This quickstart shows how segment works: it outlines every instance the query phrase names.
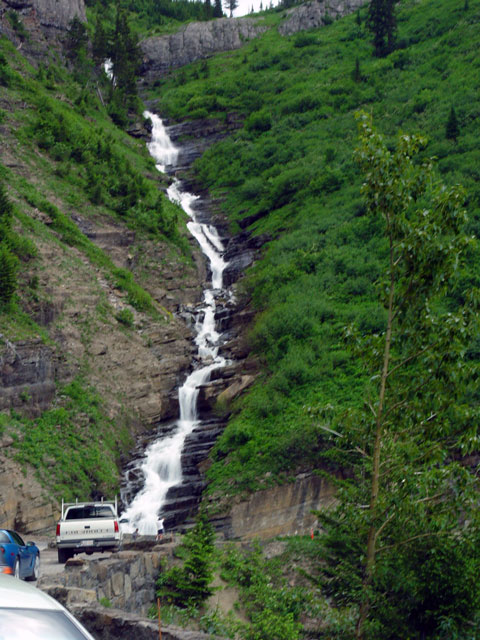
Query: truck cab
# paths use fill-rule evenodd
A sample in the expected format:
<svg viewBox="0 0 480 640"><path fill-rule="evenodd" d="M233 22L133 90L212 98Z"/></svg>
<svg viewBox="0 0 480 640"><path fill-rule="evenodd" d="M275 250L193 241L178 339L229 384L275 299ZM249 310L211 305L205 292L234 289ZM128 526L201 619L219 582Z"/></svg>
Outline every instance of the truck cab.
<svg viewBox="0 0 480 640"><path fill-rule="evenodd" d="M56 541L58 553L58 563L64 563L76 554L84 552L90 554L95 552L112 551L118 550L122 541L122 532L118 522L117 499L113 501L84 502L66 503L62 501L62 515L56 527Z"/></svg>

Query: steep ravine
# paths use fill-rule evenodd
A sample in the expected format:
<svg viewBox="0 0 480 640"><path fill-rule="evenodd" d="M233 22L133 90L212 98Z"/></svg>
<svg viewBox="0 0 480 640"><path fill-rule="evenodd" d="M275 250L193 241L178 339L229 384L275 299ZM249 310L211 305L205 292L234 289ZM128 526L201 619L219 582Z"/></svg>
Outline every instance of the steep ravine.
<svg viewBox="0 0 480 640"><path fill-rule="evenodd" d="M223 285L223 274L228 272L226 286L230 286L241 275L236 254L231 251L233 269L224 258L226 245L240 247L235 238L219 237L212 220L214 208L206 195L200 196L193 193L186 178L193 160L221 134L213 122L197 123L195 132L188 124L189 136L197 141L189 147L175 147L161 120L154 114L150 114L153 122L152 141L147 145L160 170L176 176L167 193L171 199L178 200L191 219L188 228L201 247L207 259L207 275L202 303L191 309L184 309L180 314L192 328L192 335L198 350L193 356L190 374L178 390L179 415L177 419L159 427L144 455L142 447L139 451L139 458L128 461L121 495L126 509L123 515L132 530L138 526L140 533L154 533L156 512L164 517L169 530L182 527L187 519L193 516L201 499L204 486L202 471L210 450L225 426L225 420L213 413L216 398L221 392L230 400L239 395L254 379L253 375L242 375L243 364L233 357L232 342L238 343L239 333L247 327L237 326L238 331L233 332L232 320L237 312L237 301ZM225 223L217 215L216 222L221 229L225 229ZM182 135L182 125L172 128L177 136Z"/></svg>

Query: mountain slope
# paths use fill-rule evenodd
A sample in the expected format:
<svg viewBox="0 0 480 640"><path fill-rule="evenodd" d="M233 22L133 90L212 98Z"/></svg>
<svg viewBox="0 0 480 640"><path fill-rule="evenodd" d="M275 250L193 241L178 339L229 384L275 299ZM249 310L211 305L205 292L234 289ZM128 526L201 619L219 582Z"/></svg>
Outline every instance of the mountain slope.
<svg viewBox="0 0 480 640"><path fill-rule="evenodd" d="M280 36L275 27L281 16L268 18L274 28L239 51L188 67L172 77L160 79L149 95L158 99L158 109L172 118L224 117L233 112L244 119L244 127L209 150L195 164L196 181L219 199L234 232L244 228L256 235L269 234L271 238L258 265L247 274L247 289L258 315L251 333L251 347L265 365L257 385L239 405L215 451L209 475L212 490L233 492L283 481L288 474L315 467L325 439L320 424L361 401L363 385L361 369L343 343L343 328L354 320L365 334L381 330L385 318L376 301L374 288L384 247L376 226L366 215L360 191L361 179L353 157L356 140L354 113L360 107L372 112L376 124L392 143L399 130L425 133L431 141L423 156L437 156L437 170L446 184L462 183L467 190L468 232L477 232L480 209L478 185L479 158L477 126L479 99L476 89L479 2L470 2L466 8L447 2L401 2L398 8L398 49L386 58L373 58L369 34L364 27L365 10L316 30L287 37ZM452 305L466 285L478 281L478 255L471 254L468 271L461 274L456 290L451 292ZM452 105L458 117L460 133L456 141L446 138L446 125ZM476 358L478 336L473 336L468 358ZM471 388L468 399L477 407L479 395Z"/></svg>

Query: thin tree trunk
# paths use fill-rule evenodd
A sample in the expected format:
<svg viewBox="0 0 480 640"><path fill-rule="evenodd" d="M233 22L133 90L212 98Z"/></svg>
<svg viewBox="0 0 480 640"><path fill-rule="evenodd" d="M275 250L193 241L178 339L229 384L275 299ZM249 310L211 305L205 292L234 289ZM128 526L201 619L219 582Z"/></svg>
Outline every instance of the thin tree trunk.
<svg viewBox="0 0 480 640"><path fill-rule="evenodd" d="M377 529L375 524L377 503L379 492L380 466L380 456L381 452L386 383L389 369L393 316L394 284L394 258L393 241L390 233L390 285L387 327L385 338L384 355L379 394L378 408L376 417L375 438L373 453L373 462L369 510L371 522L368 534L365 570L362 587L363 591L356 627L355 637L359 640L364 640L364 626L367 619L370 607L370 599L368 591L373 578L376 552Z"/></svg>

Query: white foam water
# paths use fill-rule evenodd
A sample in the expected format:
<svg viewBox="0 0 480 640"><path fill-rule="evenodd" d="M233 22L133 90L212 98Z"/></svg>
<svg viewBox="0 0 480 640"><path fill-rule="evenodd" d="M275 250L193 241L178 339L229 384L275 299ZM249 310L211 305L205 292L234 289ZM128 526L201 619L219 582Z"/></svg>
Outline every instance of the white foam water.
<svg viewBox="0 0 480 640"><path fill-rule="evenodd" d="M227 264L222 257L224 247L214 226L197 222L193 205L198 196L182 190L179 180L175 180L166 192L170 200L178 203L191 219L187 225L190 232L195 238L209 261L212 275L211 288L205 289L203 304L198 311L195 327L196 335L197 357L201 365L190 374L179 391L179 416L172 435L159 439L147 448L140 469L144 477L143 487L128 506L121 517L128 521L124 526L124 531L131 532L138 528L140 534L155 534L157 517L160 513L169 489L181 483L182 479L181 457L185 439L199 423L197 411L197 399L200 386L208 381L213 370L225 366L226 360L218 354L221 335L216 329L215 324L216 294L223 289L223 272ZM178 150L173 144L162 121L156 114L145 112L144 116L151 119L153 128L150 142L148 148L160 171L165 172L174 164L178 156Z"/></svg>

